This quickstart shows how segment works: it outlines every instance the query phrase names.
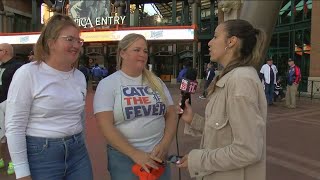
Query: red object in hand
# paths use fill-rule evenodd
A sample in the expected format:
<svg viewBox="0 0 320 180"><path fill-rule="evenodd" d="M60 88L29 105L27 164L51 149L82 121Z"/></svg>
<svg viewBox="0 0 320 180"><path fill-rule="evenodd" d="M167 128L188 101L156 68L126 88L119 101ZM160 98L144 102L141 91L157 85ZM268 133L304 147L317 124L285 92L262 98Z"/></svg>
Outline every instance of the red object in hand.
<svg viewBox="0 0 320 180"><path fill-rule="evenodd" d="M155 180L159 179L162 174L164 173L165 169L165 167L164 166L160 166L158 169L150 168L149 169L150 173L146 172L140 165L136 164L132 167L132 171L135 175L139 177L139 180Z"/></svg>

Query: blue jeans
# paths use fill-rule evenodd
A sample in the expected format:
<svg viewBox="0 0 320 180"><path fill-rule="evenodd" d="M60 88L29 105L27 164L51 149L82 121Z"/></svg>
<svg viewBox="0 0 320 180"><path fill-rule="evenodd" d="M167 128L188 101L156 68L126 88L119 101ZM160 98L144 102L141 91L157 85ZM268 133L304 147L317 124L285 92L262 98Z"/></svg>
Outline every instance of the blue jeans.
<svg viewBox="0 0 320 180"><path fill-rule="evenodd" d="M93 176L91 164L85 144L84 138L82 133L81 133L65 138L47 138L27 136L26 138L27 146L27 152L28 158L31 174L32 180L93 180Z"/></svg>
<svg viewBox="0 0 320 180"><path fill-rule="evenodd" d="M132 173L132 167L135 163L127 156L112 147L108 145L107 147L108 163L108 170L110 174L112 180L139 180L137 176ZM170 180L171 173L169 164L168 166L167 164L165 171L162 175L159 180Z"/></svg>
<svg viewBox="0 0 320 180"><path fill-rule="evenodd" d="M274 86L276 86L272 83L269 84L265 83L265 92L268 104L272 104L273 103L274 91Z"/></svg>

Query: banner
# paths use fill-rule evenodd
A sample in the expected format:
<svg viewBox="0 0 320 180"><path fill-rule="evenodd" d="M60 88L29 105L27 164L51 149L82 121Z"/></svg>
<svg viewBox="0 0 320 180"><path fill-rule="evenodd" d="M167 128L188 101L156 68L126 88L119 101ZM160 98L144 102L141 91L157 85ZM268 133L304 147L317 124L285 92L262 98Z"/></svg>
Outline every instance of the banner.
<svg viewBox="0 0 320 180"><path fill-rule="evenodd" d="M145 36L147 40L194 40L194 29L190 28L183 29L166 29L144 30L129 30L107 31L85 32L81 32L81 38L84 39L84 42L102 42L119 41L128 34L132 33L136 33ZM19 44L32 44L36 43L38 38L39 38L40 34L31 34L27 35L8 35L0 36L0 43Z"/></svg>
<svg viewBox="0 0 320 180"><path fill-rule="evenodd" d="M81 27L88 28L90 28L101 25L107 25L108 21L111 24L116 22L110 20L110 0L69 0L70 9L69 10L69 16L73 18L76 23Z"/></svg>

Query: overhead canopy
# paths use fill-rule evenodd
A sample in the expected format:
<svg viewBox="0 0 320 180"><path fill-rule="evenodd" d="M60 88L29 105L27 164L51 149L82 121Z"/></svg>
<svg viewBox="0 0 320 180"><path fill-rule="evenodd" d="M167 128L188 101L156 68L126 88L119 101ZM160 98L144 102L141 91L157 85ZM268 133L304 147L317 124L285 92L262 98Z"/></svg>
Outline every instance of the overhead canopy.
<svg viewBox="0 0 320 180"><path fill-rule="evenodd" d="M165 2L167 1L164 1L160 0L161 3L156 3L154 0L155 5L160 13L163 17L172 17L172 0ZM205 9L209 9L211 4L210 0L201 0L201 10ZM178 15L182 13L182 5L183 1L177 1L176 10ZM191 9L191 6L190 7Z"/></svg>

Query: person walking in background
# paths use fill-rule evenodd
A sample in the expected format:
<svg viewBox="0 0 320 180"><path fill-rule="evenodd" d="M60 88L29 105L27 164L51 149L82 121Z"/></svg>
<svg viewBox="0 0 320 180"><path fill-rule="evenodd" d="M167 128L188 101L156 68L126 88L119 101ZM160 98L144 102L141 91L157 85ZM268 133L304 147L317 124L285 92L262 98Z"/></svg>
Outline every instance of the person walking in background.
<svg viewBox="0 0 320 180"><path fill-rule="evenodd" d="M35 46L35 61L27 64L17 70L14 76L8 92L6 115L6 134L8 141L9 150L15 169L17 179L23 180L93 180L92 169L83 134L83 115L87 91L85 77L79 70L74 67L79 57L83 41L80 37L80 29L69 16L56 14L49 19L47 24L43 29Z"/></svg>
<svg viewBox="0 0 320 180"><path fill-rule="evenodd" d="M108 70L104 67L101 68L102 72L102 78L104 78L108 76Z"/></svg>
<svg viewBox="0 0 320 180"><path fill-rule="evenodd" d="M213 63L208 63L207 65L206 74L205 81L204 90L202 96L199 96L200 99L206 99L207 93L207 89L215 76L215 69L213 67Z"/></svg>
<svg viewBox="0 0 320 180"><path fill-rule="evenodd" d="M278 71L276 67L273 63L273 61L270 57L268 60L267 58L267 63L263 65L260 71L264 84L265 88L265 94L267 99L268 105L273 105L274 89L276 84L277 76Z"/></svg>
<svg viewBox="0 0 320 180"><path fill-rule="evenodd" d="M180 160L178 167L183 168L188 168L191 177L200 180L266 180L266 134L267 104L264 91L256 69L260 63L262 50L265 43L265 39L266 35L263 31L256 29L248 22L244 20L237 19L235 20L229 20L219 24L215 31L214 38L208 43L209 49L210 59L221 64L224 68L220 74L209 87L208 94L210 98L205 111L205 117L200 116L199 114L193 113L192 108L187 101L185 110L179 109L183 113L181 118L185 123L185 133L197 136L202 135L200 148L192 150Z"/></svg>
<svg viewBox="0 0 320 180"><path fill-rule="evenodd" d="M175 134L176 126L176 110L171 96L166 86L159 78L146 68L146 64L148 59L148 49L147 42L144 36L139 34L128 34L119 42L117 52L117 67L121 69L103 79L99 84L95 93L94 100L94 112L101 130L108 143L107 149L108 163L108 169L112 180L138 180L138 177L133 174L131 170L134 163L139 165L147 172L151 171L147 168L157 168L161 166L156 162L166 162L168 150ZM170 180L170 166L166 166L164 172L159 180Z"/></svg>
<svg viewBox="0 0 320 180"><path fill-rule="evenodd" d="M30 51L29 55L28 56L28 61L30 62L34 61L34 51Z"/></svg>
<svg viewBox="0 0 320 180"><path fill-rule="evenodd" d="M10 85L12 81L12 78L17 69L21 67L24 63L24 62L13 58L14 54L13 48L12 45L4 43L5 44L0 44L0 63L1 61L0 70L0 168L4 168L5 164L3 157L2 148L3 143L1 142L5 142L5 119L6 103L8 91ZM9 162L7 172L9 175L14 174L14 168L12 162Z"/></svg>
<svg viewBox="0 0 320 180"><path fill-rule="evenodd" d="M287 84L286 97L285 95L286 101L286 107L289 108L296 108L296 96L298 87L301 80L301 73L300 68L296 65L295 64L293 59L289 57L288 62L289 68L287 76Z"/></svg>
<svg viewBox="0 0 320 180"><path fill-rule="evenodd" d="M86 79L87 84L88 84L90 73L90 72L89 68L84 65L85 64L80 64L79 69L84 75Z"/></svg>
<svg viewBox="0 0 320 180"><path fill-rule="evenodd" d="M102 73L103 75L102 68L96 63L92 69L91 71L93 80L95 81L99 81L98 82L102 79Z"/></svg>
<svg viewBox="0 0 320 180"><path fill-rule="evenodd" d="M101 68L96 62L94 66L91 70L92 78L92 86L93 90L97 90L96 89L99 83L103 76L103 73Z"/></svg>
<svg viewBox="0 0 320 180"><path fill-rule="evenodd" d="M181 83L182 79L185 78L187 71L191 66L189 61L187 61L183 66L183 67L180 71L177 78L177 82Z"/></svg>

